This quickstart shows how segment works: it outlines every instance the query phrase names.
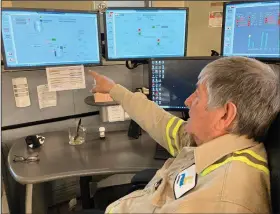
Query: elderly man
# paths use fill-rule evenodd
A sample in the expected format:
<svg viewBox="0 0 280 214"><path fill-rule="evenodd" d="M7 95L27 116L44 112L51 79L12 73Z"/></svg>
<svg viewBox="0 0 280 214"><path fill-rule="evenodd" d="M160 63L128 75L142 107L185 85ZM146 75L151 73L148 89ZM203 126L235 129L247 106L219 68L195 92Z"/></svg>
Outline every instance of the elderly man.
<svg viewBox="0 0 280 214"><path fill-rule="evenodd" d="M271 123L276 116L280 109L280 89L278 75L267 65L256 60L242 57L228 57L219 59L207 65L201 72L199 76L196 91L185 101L185 105L189 107L189 118L187 122L166 112L148 99L141 93L133 93L109 79L94 72L91 74L96 81L96 86L92 92L109 93L114 100L121 104L127 113L154 139L171 153L174 157L166 161L164 165L156 174L144 190L138 190L120 199L108 206L106 213L247 213L270 213L270 187L266 153L264 145L259 141L264 138Z"/></svg>

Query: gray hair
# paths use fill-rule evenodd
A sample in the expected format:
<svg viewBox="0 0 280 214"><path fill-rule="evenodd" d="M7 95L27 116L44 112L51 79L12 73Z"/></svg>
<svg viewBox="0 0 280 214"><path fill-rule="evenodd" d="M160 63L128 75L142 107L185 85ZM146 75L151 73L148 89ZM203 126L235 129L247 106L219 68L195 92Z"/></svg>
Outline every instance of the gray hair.
<svg viewBox="0 0 280 214"><path fill-rule="evenodd" d="M231 102L235 104L237 108L237 116L229 132L234 134L245 135L258 141L263 140L272 122L275 118L280 110L280 83L279 74L268 65L257 60L244 57L225 57L214 61L206 66L201 72L199 76L199 83L205 83L208 93L208 108L216 108L224 106L226 103Z"/></svg>

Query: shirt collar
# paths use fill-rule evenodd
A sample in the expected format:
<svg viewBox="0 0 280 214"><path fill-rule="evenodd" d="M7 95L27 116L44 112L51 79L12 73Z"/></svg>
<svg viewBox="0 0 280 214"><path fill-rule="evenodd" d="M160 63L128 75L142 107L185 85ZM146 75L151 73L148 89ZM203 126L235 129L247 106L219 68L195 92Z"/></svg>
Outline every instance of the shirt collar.
<svg viewBox="0 0 280 214"><path fill-rule="evenodd" d="M221 136L197 147L194 152L195 159L196 169L197 174L199 174L205 169L226 155L227 155L233 152L237 151L254 146L258 143L255 142L251 139L249 139L245 136L241 136L230 134L226 134L228 135Z"/></svg>

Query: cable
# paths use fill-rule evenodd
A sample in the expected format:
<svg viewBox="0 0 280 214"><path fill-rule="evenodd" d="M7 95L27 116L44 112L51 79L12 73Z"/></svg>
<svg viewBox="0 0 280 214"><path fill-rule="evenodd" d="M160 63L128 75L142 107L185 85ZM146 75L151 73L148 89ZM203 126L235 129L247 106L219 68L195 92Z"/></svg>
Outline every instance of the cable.
<svg viewBox="0 0 280 214"><path fill-rule="evenodd" d="M137 68L139 64L136 62L133 63L131 60L129 65L129 61L126 61L126 67L131 70L136 68L136 66Z"/></svg>
<svg viewBox="0 0 280 214"><path fill-rule="evenodd" d="M132 61L126 61L126 67L131 70L134 69L140 65L148 64L148 61L146 60L130 60ZM129 63L130 62L130 65Z"/></svg>

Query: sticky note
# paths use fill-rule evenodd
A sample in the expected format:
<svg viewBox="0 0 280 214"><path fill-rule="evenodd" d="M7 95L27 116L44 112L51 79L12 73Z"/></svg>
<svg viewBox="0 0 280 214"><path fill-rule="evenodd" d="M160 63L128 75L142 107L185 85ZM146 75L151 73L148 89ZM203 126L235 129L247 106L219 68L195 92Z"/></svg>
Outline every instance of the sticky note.
<svg viewBox="0 0 280 214"><path fill-rule="evenodd" d="M94 95L94 99L96 103L101 102L112 102L113 100L110 96L109 94L95 93Z"/></svg>

